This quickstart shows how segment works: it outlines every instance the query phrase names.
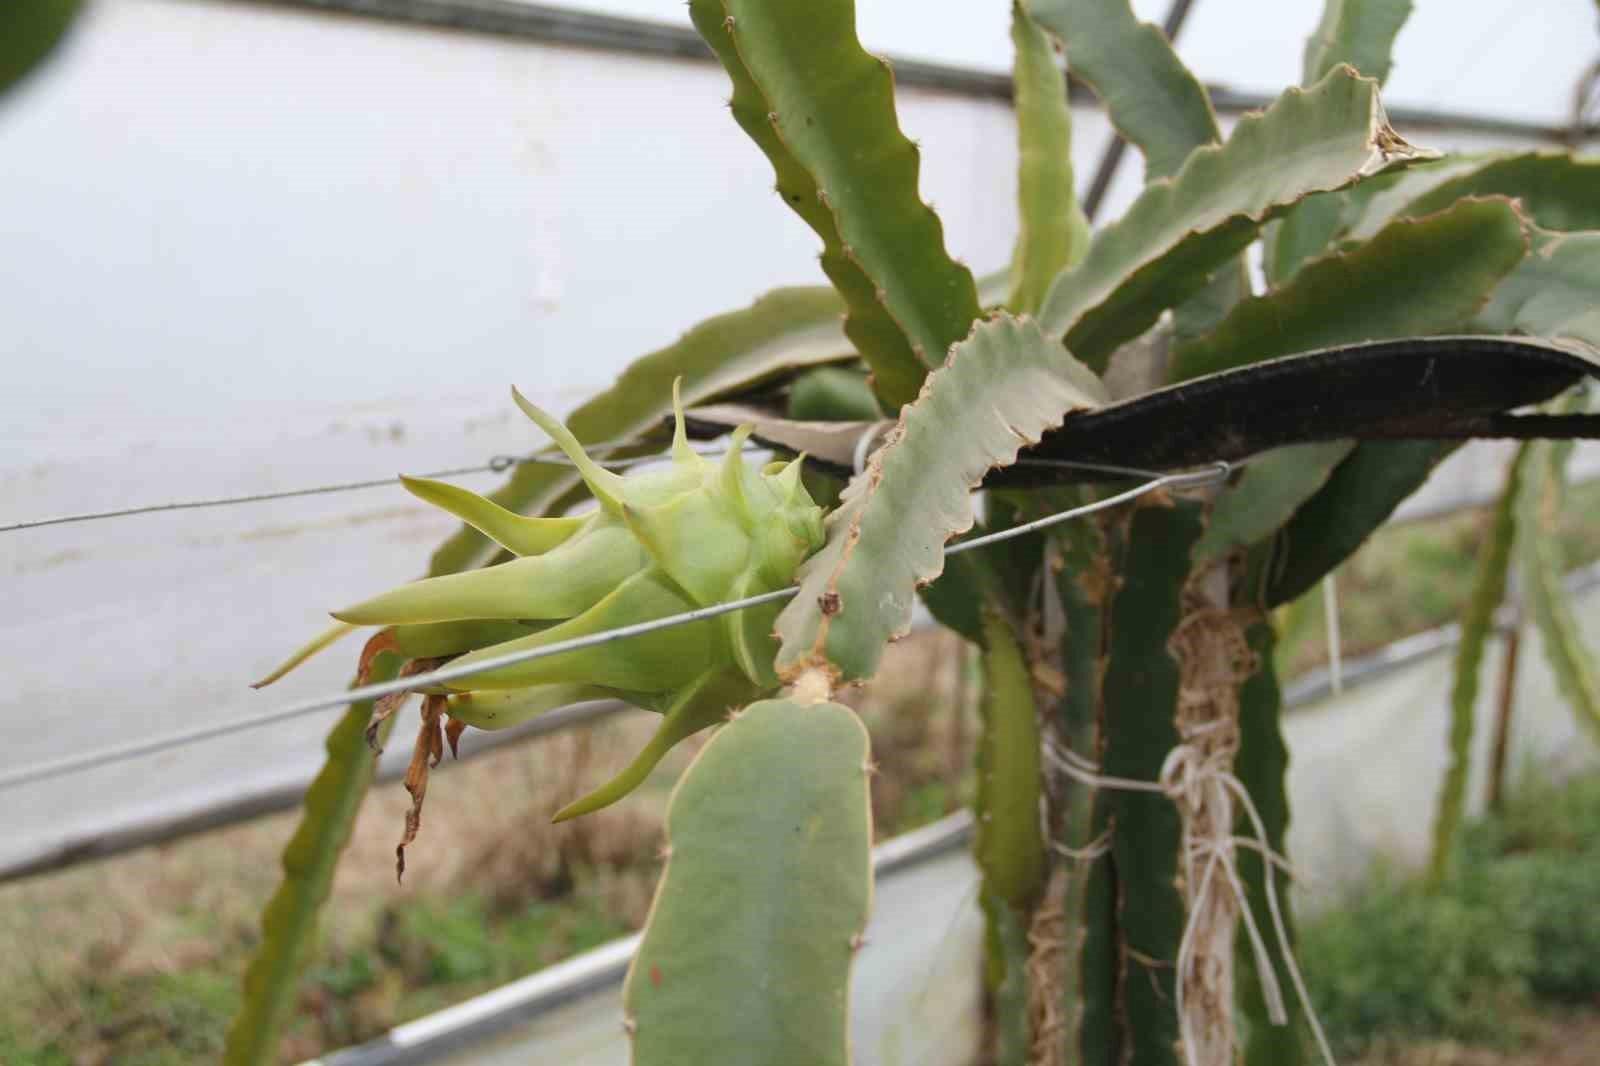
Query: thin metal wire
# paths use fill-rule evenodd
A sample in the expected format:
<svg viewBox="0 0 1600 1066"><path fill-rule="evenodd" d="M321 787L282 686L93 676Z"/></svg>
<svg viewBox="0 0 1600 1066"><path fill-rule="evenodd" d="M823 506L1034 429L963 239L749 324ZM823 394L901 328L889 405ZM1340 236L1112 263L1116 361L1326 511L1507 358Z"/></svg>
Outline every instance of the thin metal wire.
<svg viewBox="0 0 1600 1066"><path fill-rule="evenodd" d="M1159 476L1143 484L1101 500L1013 527L960 542L946 549L947 556L1000 542L1077 518L1122 505L1157 489L1172 487L1192 487L1217 483L1228 478L1234 466L1226 462L1220 462L1200 471Z"/></svg>
<svg viewBox="0 0 1600 1066"><path fill-rule="evenodd" d="M271 492L170 502L103 511L76 513L0 525L0 534L56 526L158 513L238 505L388 487L396 485L394 476ZM514 466L530 464L572 467L572 460L560 453L536 453L521 456L498 453L482 465L446 469L413 475L420 478L442 479L486 473L502 473ZM1023 456L1014 465L1092 470L1130 477L1154 477L1149 471L1104 464ZM600 466L618 470L664 461L660 453L600 460ZM640 444L639 440L614 440L586 446L594 451L609 450ZM725 444L695 448L698 454L709 457L727 454ZM884 429L876 424L862 439L869 446ZM752 439L746 449L762 450L765 446Z"/></svg>
<svg viewBox="0 0 1600 1066"><path fill-rule="evenodd" d="M1153 478L1161 475L1146 469L1103 463L1021 455L1011 465L1021 467L1028 467L1082 470L1109 474L1126 478ZM1245 465L1246 460L1230 461L1230 471Z"/></svg>
<svg viewBox="0 0 1600 1066"><path fill-rule="evenodd" d="M96 512L86 512L18 522L0 526L0 533L147 514L243 504L391 486L396 483L393 477L381 479L342 483L276 492L172 502ZM490 465L430 472L419 476L436 479L461 476L497 469Z"/></svg>
<svg viewBox="0 0 1600 1066"><path fill-rule="evenodd" d="M94 512L79 513L0 525L0 533L147 514L245 504L393 486L397 483L394 477L339 483L282 491L181 501ZM564 455L539 453L524 456L494 455L487 463L476 466L454 468L415 475L422 478L441 479L484 473L500 473L514 466L526 464L572 466L572 461ZM662 461L661 455L652 455L600 460L602 465L612 470ZM588 446L596 450L608 450L639 443L635 441L611 441ZM726 448L697 449L701 455L713 456L725 453Z"/></svg>
<svg viewBox="0 0 1600 1066"><path fill-rule="evenodd" d="M449 665L426 673L349 689L335 696L308 699L270 711L160 737L37 764L0 775L0 791L164 751L329 709L464 678L490 671L716 617L755 606L787 600L800 592L798 585L538 647L499 655L468 664ZM1153 476L1150 481L1112 496L1010 528L949 545L944 554L952 555L1005 541L1040 529L1122 505L1158 489L1196 486L1224 480L1234 468L1226 462L1198 471Z"/></svg>

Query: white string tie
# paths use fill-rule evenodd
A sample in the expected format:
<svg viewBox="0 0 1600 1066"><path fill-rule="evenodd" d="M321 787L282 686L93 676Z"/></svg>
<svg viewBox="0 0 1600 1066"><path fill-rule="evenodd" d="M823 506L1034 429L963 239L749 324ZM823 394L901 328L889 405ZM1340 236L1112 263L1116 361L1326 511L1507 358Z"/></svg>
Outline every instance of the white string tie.
<svg viewBox="0 0 1600 1066"><path fill-rule="evenodd" d="M1179 946L1175 984L1176 1004L1188 1066L1198 1066L1184 1002L1184 986L1193 975L1194 941L1218 870L1236 899L1248 937L1271 1023L1280 1027L1289 1023L1283 993L1271 955L1234 866L1234 847L1244 846L1263 856L1265 895L1278 950L1326 1065L1338 1066L1311 1001L1298 962L1291 947L1272 869L1295 875L1289 861L1270 847L1262 818L1243 783L1224 765L1221 757L1202 758L1188 740L1175 747L1163 762L1159 783L1102 774L1094 763L1071 751L1049 743L1044 746L1045 757L1061 772L1091 788L1161 794L1196 809L1208 788L1237 799L1251 823L1253 838L1190 839L1184 850L1186 884L1195 884L1195 867L1203 862L1197 888ZM1090 859L1108 850L1109 842L1104 836L1082 849ZM1073 850L1056 845L1065 854Z"/></svg>
<svg viewBox="0 0 1600 1066"><path fill-rule="evenodd" d="M888 430L893 427L894 423L888 422L875 422L868 425L858 437L853 450L853 470L855 475L860 475L864 472L869 454L874 443Z"/></svg>

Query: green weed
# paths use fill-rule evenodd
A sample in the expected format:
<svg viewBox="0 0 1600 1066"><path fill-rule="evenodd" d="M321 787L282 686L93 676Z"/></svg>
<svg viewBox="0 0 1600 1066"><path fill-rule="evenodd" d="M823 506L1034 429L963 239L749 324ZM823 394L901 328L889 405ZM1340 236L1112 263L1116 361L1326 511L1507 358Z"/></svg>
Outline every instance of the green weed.
<svg viewBox="0 0 1600 1066"><path fill-rule="evenodd" d="M1300 951L1320 1017L1345 1054L1354 1054L1384 1041L1438 1038L1501 1046L1520 1040L1531 1009L1600 1004L1600 792L1600 774L1557 788L1544 785L1519 795L1504 815L1474 823L1464 833L1445 883L1431 895L1420 882L1380 873L1359 897L1303 926Z"/></svg>

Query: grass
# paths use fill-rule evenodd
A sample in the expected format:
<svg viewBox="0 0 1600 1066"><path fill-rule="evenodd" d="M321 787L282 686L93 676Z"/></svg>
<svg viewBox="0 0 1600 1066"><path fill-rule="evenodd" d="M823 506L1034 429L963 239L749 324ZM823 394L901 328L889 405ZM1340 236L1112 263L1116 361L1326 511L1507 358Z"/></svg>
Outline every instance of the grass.
<svg viewBox="0 0 1600 1066"><path fill-rule="evenodd" d="M324 915L321 941L304 977L281 1061L294 1062L363 1040L640 927L656 881L665 795L696 745L676 751L636 798L558 827L548 817L564 802L601 782L643 742L654 717L641 713L442 768L429 790L427 823L412 849L404 886L394 883L392 852L409 799L398 784L376 788L364 806ZM7 1066L169 1066L217 1061L238 997L239 978L256 942L260 909L277 884L279 855L296 819L287 813L0 888L0 983L0 1064ZM892 647L888 680L853 698L869 728L879 772L873 778L874 826L880 840L926 823L966 804L971 740L969 658L955 637L930 633Z"/></svg>
<svg viewBox="0 0 1600 1066"><path fill-rule="evenodd" d="M1484 1052L1508 1052L1535 1042L1564 1011L1600 1009L1600 774L1594 774L1560 787L1542 784L1516 797L1504 815L1472 823L1463 833L1447 881L1431 894L1420 882L1381 872L1344 906L1322 914L1301 928L1300 954L1321 1019L1346 1056L1365 1052L1384 1061L1406 1062L1407 1046L1477 1046ZM1595 1017L1585 1017L1576 1024L1593 1027Z"/></svg>

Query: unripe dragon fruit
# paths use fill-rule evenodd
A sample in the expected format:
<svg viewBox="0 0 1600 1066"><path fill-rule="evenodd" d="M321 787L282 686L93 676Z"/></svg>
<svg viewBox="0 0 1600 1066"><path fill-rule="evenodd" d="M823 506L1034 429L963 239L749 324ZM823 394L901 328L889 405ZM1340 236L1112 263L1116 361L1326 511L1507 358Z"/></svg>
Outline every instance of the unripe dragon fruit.
<svg viewBox="0 0 1600 1066"><path fill-rule="evenodd" d="M462 665L790 586L801 562L823 544L822 512L800 482L803 457L757 469L739 455L750 427L740 427L719 464L690 448L675 384L675 433L668 467L621 476L594 463L566 427L513 390L514 401L566 453L599 504L591 514L567 517L523 517L459 486L422 479L401 479L412 494L458 516L518 557L497 566L413 582L333 614L343 623L387 627L368 644L364 664L383 651L407 655L414 673L448 660ZM634 789L673 745L775 687L773 624L781 605L775 603L484 672L430 689L408 783L415 803L401 850L415 833L428 769L466 726L502 729L560 705L613 696L664 715L652 740L614 780L557 813L557 821L606 806ZM392 713L399 700L380 701L374 721Z"/></svg>

